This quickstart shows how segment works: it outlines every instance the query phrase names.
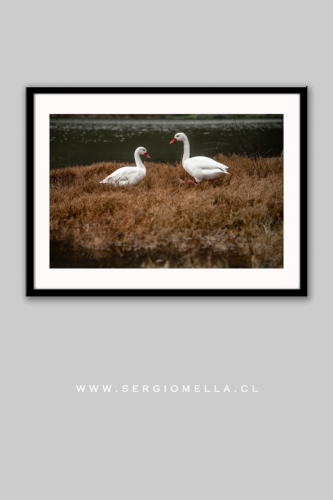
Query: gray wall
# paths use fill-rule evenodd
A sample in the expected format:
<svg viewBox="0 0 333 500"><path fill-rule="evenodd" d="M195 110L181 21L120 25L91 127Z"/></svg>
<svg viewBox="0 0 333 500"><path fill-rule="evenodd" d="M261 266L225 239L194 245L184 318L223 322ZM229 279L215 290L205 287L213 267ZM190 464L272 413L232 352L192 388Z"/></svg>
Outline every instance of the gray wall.
<svg viewBox="0 0 333 500"><path fill-rule="evenodd" d="M332 498L327 445L332 415L330 373L331 311L331 208L332 162L330 157L331 111L331 78L330 20L321 1L312 4L252 2L215 3L209 0L195 6L193 2L84 2L61 1L51 4L33 1L7 4L2 13L1 44L2 59L1 128L2 275L1 422L3 466L2 497L8 500L139 499L235 499L264 500ZM309 295L307 299L284 298L131 299L103 298L25 298L25 86L181 85L190 86L230 85L309 86ZM238 389L241 384L254 384L260 392L245 394L76 394L77 384L219 384Z"/></svg>

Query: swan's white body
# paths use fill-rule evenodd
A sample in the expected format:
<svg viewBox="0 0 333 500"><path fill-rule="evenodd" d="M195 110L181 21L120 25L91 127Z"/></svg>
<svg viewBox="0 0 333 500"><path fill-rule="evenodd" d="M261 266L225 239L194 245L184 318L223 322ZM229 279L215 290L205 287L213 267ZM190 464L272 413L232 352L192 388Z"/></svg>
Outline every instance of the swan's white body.
<svg viewBox="0 0 333 500"><path fill-rule="evenodd" d="M144 179L146 175L146 168L141 159L139 155L144 155L150 158L145 148L140 147L135 150L134 155L136 166L125 166L120 168L104 179L99 183L108 183L119 186L126 186L124 185L132 186L136 185Z"/></svg>
<svg viewBox="0 0 333 500"><path fill-rule="evenodd" d="M187 136L183 133L177 133L174 138L170 143L171 144L177 141L180 141L184 143L184 152L182 162L183 168L195 179L196 183L200 184L204 180L211 180L216 179L224 175L224 174L228 174L227 170L229 167L222 164L210 158L201 156L194 157L190 158L190 147L189 142Z"/></svg>

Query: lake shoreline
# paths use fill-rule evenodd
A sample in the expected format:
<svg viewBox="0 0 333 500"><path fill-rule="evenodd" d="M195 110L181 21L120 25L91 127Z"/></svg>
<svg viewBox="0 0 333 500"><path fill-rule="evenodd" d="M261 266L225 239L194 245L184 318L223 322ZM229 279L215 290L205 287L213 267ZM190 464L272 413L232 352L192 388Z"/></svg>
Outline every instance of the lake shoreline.
<svg viewBox="0 0 333 500"><path fill-rule="evenodd" d="M50 172L50 267L59 268L250 268L283 268L283 158L257 159L255 166L251 159L237 155L226 157L218 155L216 159L229 166L230 174L218 180L203 182L199 188L189 183L180 184L179 178L190 179L179 163L177 165L146 162L147 176L141 183L133 188L120 188L99 183L104 177L124 164L114 162L93 164L89 167L70 167Z"/></svg>
<svg viewBox="0 0 333 500"><path fill-rule="evenodd" d="M283 119L283 114L240 114L234 115L227 114L197 115L199 114L191 115L183 115L143 114L72 114L51 114L50 118L55 120L60 119L99 119L122 120L185 120L213 120L238 119L262 119L266 118L279 120Z"/></svg>

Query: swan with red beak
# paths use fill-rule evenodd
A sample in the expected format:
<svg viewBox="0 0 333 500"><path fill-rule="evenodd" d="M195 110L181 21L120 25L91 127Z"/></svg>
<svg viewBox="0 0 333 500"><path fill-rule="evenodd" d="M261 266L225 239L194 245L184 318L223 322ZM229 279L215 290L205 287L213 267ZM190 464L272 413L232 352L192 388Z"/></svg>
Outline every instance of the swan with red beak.
<svg viewBox="0 0 333 500"><path fill-rule="evenodd" d="M120 168L104 179L99 183L107 183L112 184L118 186L126 186L124 185L132 186L136 185L144 179L146 175L146 168L141 159L139 155L143 155L150 159L150 157L145 147L138 147L135 151L134 155L136 166L125 166Z"/></svg>
<svg viewBox="0 0 333 500"><path fill-rule="evenodd" d="M170 144L174 144L176 142L184 142L184 150L182 162L183 167L187 173L193 177L196 181L188 181L198 185L204 180L211 180L216 179L228 173L228 167L208 157L200 156L190 158L190 145L187 136L183 133L176 133Z"/></svg>

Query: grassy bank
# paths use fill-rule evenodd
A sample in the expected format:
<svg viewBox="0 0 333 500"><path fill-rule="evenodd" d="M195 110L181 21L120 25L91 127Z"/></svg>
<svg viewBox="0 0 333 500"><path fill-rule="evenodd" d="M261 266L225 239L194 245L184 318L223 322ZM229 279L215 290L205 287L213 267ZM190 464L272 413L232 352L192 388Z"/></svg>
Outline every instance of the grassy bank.
<svg viewBox="0 0 333 500"><path fill-rule="evenodd" d="M85 167L72 167L50 171L50 217L51 267L266 267L283 267L283 162L281 158L266 159L260 158L255 165L249 158L235 155L228 158L220 155L215 159L229 166L229 174L218 180L203 183L200 187L189 184L180 184L179 178L190 179L180 164L175 165L146 161L147 175L144 181L133 188L121 188L98 183L124 163L100 163Z"/></svg>

